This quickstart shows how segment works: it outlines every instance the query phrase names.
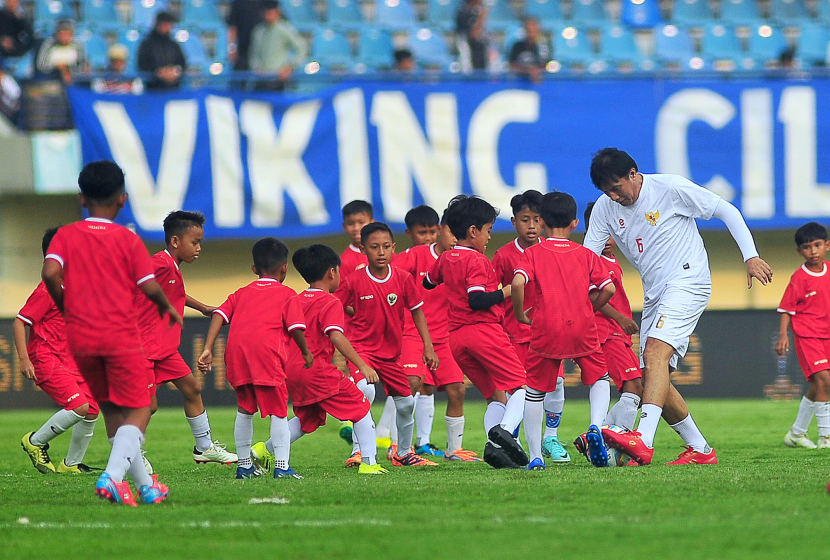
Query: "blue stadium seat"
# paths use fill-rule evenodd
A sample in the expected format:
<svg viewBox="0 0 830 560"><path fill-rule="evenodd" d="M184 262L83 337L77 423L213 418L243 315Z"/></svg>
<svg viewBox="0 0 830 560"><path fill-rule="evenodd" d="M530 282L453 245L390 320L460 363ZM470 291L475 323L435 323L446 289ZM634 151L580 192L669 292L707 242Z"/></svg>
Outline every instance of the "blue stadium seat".
<svg viewBox="0 0 830 560"><path fill-rule="evenodd" d="M390 68L393 64L393 58L394 46L391 36L386 30L377 28L368 27L360 34L360 41L358 51L358 59L371 69L385 69Z"/></svg>
<svg viewBox="0 0 830 560"><path fill-rule="evenodd" d="M212 74L219 74L229 67L227 63L227 36L225 24L214 24L212 25L203 25L198 27L198 34L209 61L208 71Z"/></svg>
<svg viewBox="0 0 830 560"><path fill-rule="evenodd" d="M564 26L564 17L561 9L559 0L527 0L524 12L525 16L533 17L539 20L542 28L560 28Z"/></svg>
<svg viewBox="0 0 830 560"><path fill-rule="evenodd" d="M207 73L209 64L209 60L198 34L186 29L178 29L174 34L175 39L179 42L184 53L187 63L188 69L191 73L195 69L201 74Z"/></svg>
<svg viewBox="0 0 830 560"><path fill-rule="evenodd" d="M575 24L584 28L600 28L609 22L608 16L605 11L604 0L574 0L572 3L572 13L571 18Z"/></svg>
<svg viewBox="0 0 830 560"><path fill-rule="evenodd" d="M376 15L375 20L376 25L392 30L401 31L409 29L417 25L415 12L409 0L377 0L375 4Z"/></svg>
<svg viewBox="0 0 830 560"><path fill-rule="evenodd" d="M804 0L773 0L771 4L771 8L770 18L779 24L789 26L800 25L810 21L811 19Z"/></svg>
<svg viewBox="0 0 830 560"><path fill-rule="evenodd" d="M489 11L486 27L492 30L504 30L511 24L518 22L517 16L513 13L508 0L484 0L484 4Z"/></svg>
<svg viewBox="0 0 830 560"><path fill-rule="evenodd" d="M526 34L523 26L517 22L504 29L502 50L506 60L509 55L513 45L517 42L526 39ZM556 29L560 29L565 25L561 24Z"/></svg>
<svg viewBox="0 0 830 560"><path fill-rule="evenodd" d="M599 54L601 58L614 65L627 63L640 68L647 59L642 55L637 47L634 36L626 26L615 24L607 24L602 31Z"/></svg>
<svg viewBox="0 0 830 560"><path fill-rule="evenodd" d="M419 67L424 67L439 68L446 71L454 60L450 54L448 46L441 31L427 28L412 29L409 35L409 46Z"/></svg>
<svg viewBox="0 0 830 560"><path fill-rule="evenodd" d="M638 28L652 28L663 21L658 4L658 0L622 0L621 21L631 27Z"/></svg>
<svg viewBox="0 0 830 560"><path fill-rule="evenodd" d="M592 45L587 33L572 26L569 26L562 29L555 30L553 38L554 59L567 66L576 65L588 66L596 58L593 52Z"/></svg>
<svg viewBox="0 0 830 560"><path fill-rule="evenodd" d="M45 26L52 27L52 22L62 18L69 18L74 19L74 15L69 0L36 0L34 6L34 14L35 22L39 24L43 23Z"/></svg>
<svg viewBox="0 0 830 560"><path fill-rule="evenodd" d="M754 65L742 51L740 40L732 27L719 23L711 23L705 27L701 40L701 54L714 69L722 71L730 71L736 68L750 68Z"/></svg>
<svg viewBox="0 0 830 560"><path fill-rule="evenodd" d="M352 56L350 46L348 41L344 35L331 28L322 28L315 34L311 48L311 56L317 62L326 70L351 69L354 65L354 60Z"/></svg>
<svg viewBox="0 0 830 560"><path fill-rule="evenodd" d="M127 67L129 71L135 72L137 68L137 62L139 47L144 35L137 29L128 29L123 29L119 34L117 42L127 47L129 54Z"/></svg>
<svg viewBox="0 0 830 560"><path fill-rule="evenodd" d="M812 22L801 25L801 32L798 43L797 56L802 61L805 66L809 66L820 65L826 63L828 52L828 43L830 43L830 30L826 24Z"/></svg>
<svg viewBox="0 0 830 560"><path fill-rule="evenodd" d="M755 0L722 0L720 18L723 22L736 26L751 26L760 25L763 20L758 10Z"/></svg>
<svg viewBox="0 0 830 560"><path fill-rule="evenodd" d="M84 0L80 6L81 17L83 22L90 26L98 27L105 26L114 27L121 24L115 4L112 0Z"/></svg>
<svg viewBox="0 0 830 560"><path fill-rule="evenodd" d="M692 40L686 31L672 24L668 25L658 26L654 29L655 49L655 57L664 65L678 65L683 69L689 68L689 62L695 55Z"/></svg>
<svg viewBox="0 0 830 560"><path fill-rule="evenodd" d="M782 52L790 47L789 46L780 28L769 25L762 25L752 31L749 38L749 54L762 66L777 62Z"/></svg>
<svg viewBox="0 0 830 560"><path fill-rule="evenodd" d="M826 24L830 24L830 0L817 0L818 7L817 12L819 20Z"/></svg>
<svg viewBox="0 0 830 560"><path fill-rule="evenodd" d="M142 30L148 30L153 27L155 18L157 13L166 9L166 2L162 0L132 0L132 12L131 27Z"/></svg>
<svg viewBox="0 0 830 560"><path fill-rule="evenodd" d="M709 7L708 0L675 0L671 21L679 25L686 26L702 26L712 21L714 18Z"/></svg>
<svg viewBox="0 0 830 560"><path fill-rule="evenodd" d="M90 65L91 70L96 71L104 70L108 65L108 59L107 55L108 47L106 40L101 35L94 33L90 28L76 33L76 40L84 47L87 59Z"/></svg>
<svg viewBox="0 0 830 560"><path fill-rule="evenodd" d="M223 24L224 21L220 14L217 6L214 0L183 0L181 5L182 11L182 20L183 24L189 27L196 25L206 25ZM282 8L287 11L287 7L291 2L287 1L281 4Z"/></svg>
<svg viewBox="0 0 830 560"><path fill-rule="evenodd" d="M428 20L432 27L438 27L446 31L455 30L455 20L457 12L462 0L429 0L428 15Z"/></svg>
<svg viewBox="0 0 830 560"><path fill-rule="evenodd" d="M357 0L330 0L327 4L327 19L328 25L339 29L350 30L359 30L365 23L358 4Z"/></svg>

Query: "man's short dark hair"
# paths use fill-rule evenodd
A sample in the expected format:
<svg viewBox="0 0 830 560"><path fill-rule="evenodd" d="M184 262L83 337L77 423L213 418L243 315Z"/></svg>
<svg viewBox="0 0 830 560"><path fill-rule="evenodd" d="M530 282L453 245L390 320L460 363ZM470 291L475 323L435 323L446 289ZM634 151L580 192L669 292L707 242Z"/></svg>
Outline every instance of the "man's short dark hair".
<svg viewBox="0 0 830 560"><path fill-rule="evenodd" d="M174 211L167 215L163 223L166 245L170 243L173 236L182 237L192 227L204 228L205 217L201 212L183 211Z"/></svg>
<svg viewBox="0 0 830 560"><path fill-rule="evenodd" d="M595 202L589 202L587 205L583 215L584 219L584 225L587 232L589 227L590 219Z"/></svg>
<svg viewBox="0 0 830 560"><path fill-rule="evenodd" d="M373 218L373 208L371 204L363 200L358 199L350 202L343 206L342 211L344 221L349 216L362 213L366 213L371 218Z"/></svg>
<svg viewBox="0 0 830 560"><path fill-rule="evenodd" d="M85 197L94 201L106 201L120 195L123 191L125 186L124 173L115 162L107 160L102 160L89 163L83 167L78 179L78 184L81 192Z"/></svg>
<svg viewBox="0 0 830 560"><path fill-rule="evenodd" d="M252 254L255 268L258 274L275 271L287 262L289 253L287 246L281 241L273 237L266 237L257 241L252 248Z"/></svg>
<svg viewBox="0 0 830 560"><path fill-rule="evenodd" d="M525 207L532 212L539 212L542 199L542 194L535 190L528 190L513 197L510 202L514 217L520 213Z"/></svg>
<svg viewBox="0 0 830 560"><path fill-rule="evenodd" d="M162 23L176 23L177 19L172 13L165 11L161 11L156 14L155 19L155 25Z"/></svg>
<svg viewBox="0 0 830 560"><path fill-rule="evenodd" d="M417 226L423 226L427 227L436 226L439 224L439 217L436 211L432 208L426 205L421 205L409 210L406 214L404 219L407 229L411 230Z"/></svg>
<svg viewBox="0 0 830 560"><path fill-rule="evenodd" d="M341 265L341 259L332 248L321 244L314 244L308 247L303 247L297 250L292 256L292 262L295 268L307 283L311 284L320 280L324 277L327 271Z"/></svg>
<svg viewBox="0 0 830 560"><path fill-rule="evenodd" d="M551 228L563 228L567 227L576 219L577 211L577 204L572 196L563 192L553 192L543 195L540 210L540 216L545 225Z"/></svg>
<svg viewBox="0 0 830 560"><path fill-rule="evenodd" d="M592 161L590 169L590 176L595 187L601 190L606 185L612 184L621 178L627 176L632 168L638 171L638 166L631 156L624 151L609 147L601 150L594 155Z"/></svg>
<svg viewBox="0 0 830 560"><path fill-rule="evenodd" d="M474 226L478 229L483 229L486 224L494 224L500 211L480 197L461 194L454 197L450 202L446 210L446 223L457 240L463 240L467 238L469 227Z"/></svg>
<svg viewBox="0 0 830 560"><path fill-rule="evenodd" d="M42 239L42 250L44 257L47 255L50 244L55 235L61 226L56 226L58 227L53 227L46 230Z"/></svg>
<svg viewBox="0 0 830 560"><path fill-rule="evenodd" d="M800 227L796 232L794 238L797 246L817 240L827 240L827 231L824 226L816 222L810 222Z"/></svg>
<svg viewBox="0 0 830 560"><path fill-rule="evenodd" d="M396 65L399 65L406 60L413 59L413 53L408 49L403 48L401 49L396 49L393 53L394 60Z"/></svg>
<svg viewBox="0 0 830 560"><path fill-rule="evenodd" d="M382 222L373 222L364 226L361 230L361 245L365 246L370 235L377 232L387 232L394 242L394 236L389 226Z"/></svg>
<svg viewBox="0 0 830 560"><path fill-rule="evenodd" d="M262 11L272 10L276 9L280 9L280 3L276 0L264 0L261 7Z"/></svg>

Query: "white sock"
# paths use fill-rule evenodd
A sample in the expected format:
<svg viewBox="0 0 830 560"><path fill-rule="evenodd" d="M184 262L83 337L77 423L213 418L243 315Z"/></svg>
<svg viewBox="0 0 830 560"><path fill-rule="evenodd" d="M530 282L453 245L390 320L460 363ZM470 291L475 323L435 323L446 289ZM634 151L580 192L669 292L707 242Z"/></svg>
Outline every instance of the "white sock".
<svg viewBox="0 0 830 560"><path fill-rule="evenodd" d="M122 482L127 471L134 464L140 465L141 469L145 469L141 460L141 445L143 440L143 436L139 428L134 425L122 425L117 431L112 442L112 448L107 465L105 470L115 482Z"/></svg>
<svg viewBox="0 0 830 560"><path fill-rule="evenodd" d="M378 438L391 438L392 426L393 419L395 415L395 407L393 397L387 397L385 401L382 413L376 427L376 433Z"/></svg>
<svg viewBox="0 0 830 560"><path fill-rule="evenodd" d="M685 419L671 426L680 436L688 447L692 447L696 451L704 453L708 453L710 449L705 438L696 425L690 413Z"/></svg>
<svg viewBox="0 0 830 560"><path fill-rule="evenodd" d="M305 435L301 428L301 423L299 418L295 416L288 421L288 425L290 436L290 443L293 443L304 435ZM273 443L270 449L273 454ZM268 447L267 441L265 446ZM269 438L269 442L271 441Z"/></svg>
<svg viewBox="0 0 830 560"><path fill-rule="evenodd" d="M362 379L355 384L361 391L369 402L370 404L374 401L376 394L376 386L368 383L365 379ZM355 433L353 431L353 447L352 454L360 452L360 447ZM394 403L392 403L391 413L394 417ZM384 414L386 411L386 405L384 408ZM387 400L388 402L391 398L390 396Z"/></svg>
<svg viewBox="0 0 830 560"><path fill-rule="evenodd" d="M430 442L435 410L434 395L426 395L420 394L416 396L415 416L417 431L416 446L428 445Z"/></svg>
<svg viewBox="0 0 830 560"><path fill-rule="evenodd" d="M396 418L398 441L398 456L400 457L407 454L411 448L414 424L414 397L410 396L393 396L396 412Z"/></svg>
<svg viewBox="0 0 830 560"><path fill-rule="evenodd" d="M82 462L93 436L95 424L98 419L89 420L83 418L80 422L76 423L72 430L70 445L64 462L68 466L76 465Z"/></svg>
<svg viewBox="0 0 830 560"><path fill-rule="evenodd" d="M131 477L136 488L139 489L144 486L151 486L153 483L152 476L147 471L141 455L141 448L139 445L139 452L135 459L127 470L127 474ZM143 434L139 444L143 446L144 440Z"/></svg>
<svg viewBox="0 0 830 560"><path fill-rule="evenodd" d="M553 437L557 437L565 400L564 389L564 379L560 377L557 381L557 385L555 390L546 394L544 402L545 414L545 427L544 438Z"/></svg>
<svg viewBox="0 0 830 560"><path fill-rule="evenodd" d="M353 436L357 436L360 441L365 443L361 445L361 449L362 462L372 466L377 463L377 455L376 432L374 423L370 410L361 420L353 423Z"/></svg>
<svg viewBox="0 0 830 560"><path fill-rule="evenodd" d="M815 402L814 408L818 429L818 433L819 437L830 437L830 402Z"/></svg>
<svg viewBox="0 0 830 560"><path fill-rule="evenodd" d="M633 393L626 392L621 395L619 400L611 409L605 419L605 424L610 425L617 425L633 431L637 416L637 412L640 402L640 397Z"/></svg>
<svg viewBox="0 0 830 560"><path fill-rule="evenodd" d="M803 397L799 406L797 417L795 422L792 426L791 430L793 434L800 435L806 434L815 412L815 404L817 404L806 397Z"/></svg>
<svg viewBox="0 0 830 560"><path fill-rule="evenodd" d="M275 459L274 466L275 469L287 470L289 467L290 443L290 431L288 425L288 421L286 417L271 416L271 423L270 430Z"/></svg>
<svg viewBox="0 0 830 560"><path fill-rule="evenodd" d="M234 428L234 436L238 461L238 466L244 468L249 468L252 466L251 453L251 448L253 436L253 415L247 414L237 411Z"/></svg>
<svg viewBox="0 0 830 560"><path fill-rule="evenodd" d="M589 396L591 425L600 427L604 421L607 414L610 402L610 384L607 375L590 386Z"/></svg>
<svg viewBox="0 0 830 560"><path fill-rule="evenodd" d="M512 434L520 424L524 415L524 405L526 394L525 389L518 389L509 397L505 409L504 415L500 423L503 428Z"/></svg>
<svg viewBox="0 0 830 560"><path fill-rule="evenodd" d="M544 421L544 407L545 393L534 389L528 388L526 392L526 399L524 405L524 430L531 461L537 458L541 458L542 430L542 425Z"/></svg>
<svg viewBox="0 0 830 560"><path fill-rule="evenodd" d="M196 441L195 447L198 452L203 452L210 448L212 444L211 430L206 410L203 413L195 417L185 417L190 425L193 435Z"/></svg>
<svg viewBox="0 0 830 560"><path fill-rule="evenodd" d="M463 435L465 423L465 416L453 417L445 416L445 420L447 432L447 439L446 456L451 456L457 451L463 448Z"/></svg>
<svg viewBox="0 0 830 560"><path fill-rule="evenodd" d="M83 419L83 416L77 415L74 411L62 409L57 412L36 432L31 436L30 440L33 445L40 446L44 445L59 435L65 432Z"/></svg>
<svg viewBox="0 0 830 560"><path fill-rule="evenodd" d="M642 439L647 446L652 447L657 427L658 427L662 412L662 407L652 404L643 404L640 418L639 429Z"/></svg>
<svg viewBox="0 0 830 560"><path fill-rule="evenodd" d="M486 436L491 428L499 424L504 416L506 407L505 404L497 401L492 401L487 407L484 416L484 422L485 434Z"/></svg>

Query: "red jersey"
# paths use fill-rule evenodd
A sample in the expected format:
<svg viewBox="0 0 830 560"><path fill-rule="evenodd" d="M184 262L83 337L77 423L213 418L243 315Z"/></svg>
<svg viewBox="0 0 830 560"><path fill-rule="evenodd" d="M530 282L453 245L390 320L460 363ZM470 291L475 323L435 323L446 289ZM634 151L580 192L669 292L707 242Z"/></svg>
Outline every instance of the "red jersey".
<svg viewBox="0 0 830 560"><path fill-rule="evenodd" d="M600 289L613 281L597 255L583 246L566 239L549 238L527 250L516 272L522 274L528 282L536 281L532 288L534 295L533 327L529 348L531 352L548 358L559 359L579 357L594 353L600 348L593 309L589 294L592 289Z"/></svg>
<svg viewBox="0 0 830 560"><path fill-rule="evenodd" d="M496 275L503 287L511 284L514 277L516 268L524 255L525 249L520 246L518 237L511 242L503 246L495 253L492 262ZM503 328L514 343L527 343L530 339L531 329L529 325L518 322L514 313L511 300L507 299L503 302L504 312ZM533 307L532 301L528 297L533 291L526 288L524 305L525 309Z"/></svg>
<svg viewBox="0 0 830 560"><path fill-rule="evenodd" d="M305 335L308 347L315 359L310 369L304 369L304 362L299 347L295 344L288 344L288 358L286 370L288 389L294 406L303 406L319 402L338 393L340 380L343 376L342 372L333 365L334 347L328 335L333 329L344 333L344 313L341 301L333 295L316 288L309 288L298 295L306 323Z"/></svg>
<svg viewBox="0 0 830 560"><path fill-rule="evenodd" d="M225 353L226 373L228 382L234 387L247 384L270 386L281 386L285 381L287 346L291 342L289 333L293 330L306 328L305 321L300 301L293 289L272 278L260 278L230 295L222 305L215 310L230 326Z"/></svg>
<svg viewBox="0 0 830 560"><path fill-rule="evenodd" d="M830 322L827 318L830 314L830 274L828 274L828 263L824 261L822 272L818 273L811 271L804 264L792 274L777 311L791 315L791 327L793 332L800 337L825 338L830 338Z"/></svg>
<svg viewBox="0 0 830 560"><path fill-rule="evenodd" d="M609 305L618 312L630 319L633 319L630 303L625 292L622 280L623 273L621 267L615 257L607 257L600 255L601 259L607 270L611 278L616 291L610 300ZM621 337L627 346L631 346L632 342L630 335L625 334L621 327L617 322L597 311L595 316L598 332L598 337L601 343L605 342L611 336Z"/></svg>
<svg viewBox="0 0 830 560"><path fill-rule="evenodd" d="M51 242L46 259L53 259L62 266L64 273L64 318L66 325L66 337L70 351L76 355L103 356L141 351L138 324L138 310L134 303L136 286L154 278L153 267L147 250L138 236L126 228L101 218L88 219L61 227Z"/></svg>
<svg viewBox="0 0 830 560"><path fill-rule="evenodd" d="M354 272L368 266L368 259L366 255L362 253L360 249L351 244L350 243L340 256L341 262L340 270L341 278L341 284L350 275Z"/></svg>
<svg viewBox="0 0 830 560"><path fill-rule="evenodd" d="M499 281L489 259L475 248L457 245L453 249L443 252L427 273L427 281L436 285L446 284L448 304L448 327L451 332L463 326L481 323L502 323L504 311L503 305L495 305L487 309L476 311L472 310L469 305L468 294L475 291L490 292L498 290Z"/></svg>
<svg viewBox="0 0 830 560"><path fill-rule="evenodd" d="M60 360L60 362L74 364L69 352L66 339L64 319L47 290L45 283L41 282L29 297L17 316L21 320L30 326L31 330L27 346L27 352L31 358L39 355L45 358L44 354L50 355Z"/></svg>
<svg viewBox="0 0 830 560"><path fill-rule="evenodd" d="M374 358L384 360L396 360L401 352L405 314L421 307L423 303L412 276L394 266L390 266L386 278L380 279L373 276L368 267L350 276L339 286L336 295L342 302L344 307L351 307L356 311L350 322L349 339L359 354L365 353Z"/></svg>
<svg viewBox="0 0 830 560"><path fill-rule="evenodd" d="M423 310L429 330L432 343L444 342L449 339L446 287L442 285L432 290L424 289L422 281L430 267L437 261L439 256L435 251L436 243L429 245L415 246L396 256L393 260L394 265L410 274L413 278L421 298L424 302ZM420 338L410 313L405 315L404 336Z"/></svg>
<svg viewBox="0 0 830 560"><path fill-rule="evenodd" d="M136 296L135 304L139 309L139 325L142 347L146 357L152 360L160 360L168 357L177 352L180 344L181 334L181 327L177 324L170 326L168 317L160 317L156 307L144 294L139 292ZM156 254L151 258L154 268L155 277L169 301L179 314L183 317L186 300L186 294L182 275L177 260L170 255L168 251L164 250Z"/></svg>

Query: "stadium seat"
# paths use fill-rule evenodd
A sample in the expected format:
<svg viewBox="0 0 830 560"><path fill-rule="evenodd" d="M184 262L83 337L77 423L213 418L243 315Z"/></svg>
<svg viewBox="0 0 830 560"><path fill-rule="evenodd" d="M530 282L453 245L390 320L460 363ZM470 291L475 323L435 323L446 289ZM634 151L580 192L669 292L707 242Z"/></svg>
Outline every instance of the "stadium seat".
<svg viewBox="0 0 830 560"><path fill-rule="evenodd" d="M3 60L3 64L6 68L11 69L12 73L15 77L20 79L29 78L34 75L34 64L33 55L29 54L25 56L10 58L6 58Z"/></svg>
<svg viewBox="0 0 830 560"><path fill-rule="evenodd" d="M157 13L166 9L166 2L162 0L132 0L132 6L131 27L142 30L148 30L153 27L155 19Z"/></svg>
<svg viewBox="0 0 830 560"><path fill-rule="evenodd" d="M419 67L426 68L439 68L446 71L454 60L450 54L447 44L441 31L424 28L420 29L413 29L409 36L409 46Z"/></svg>
<svg viewBox="0 0 830 560"><path fill-rule="evenodd" d="M651 28L663 21L657 0L622 0L621 21L627 25L634 28Z"/></svg>
<svg viewBox="0 0 830 560"><path fill-rule="evenodd" d="M629 64L637 68L643 68L649 60L641 54L637 46L634 36L626 26L615 24L607 24L602 30L599 53L600 57L612 65Z"/></svg>
<svg viewBox="0 0 830 560"><path fill-rule="evenodd" d="M214 0L183 0L181 4L182 12L182 20L183 24L189 27L196 25L200 26L203 25L224 24L224 21L220 14L217 6ZM283 10L288 10L288 5L293 2L287 1L281 4Z"/></svg>
<svg viewBox="0 0 830 560"><path fill-rule="evenodd" d="M753 26L760 25L763 20L758 10L755 0L722 0L720 18L723 22L735 26Z"/></svg>
<svg viewBox="0 0 830 560"><path fill-rule="evenodd" d="M484 4L489 11L489 13L486 25L488 29L495 30L504 30L511 24L518 22L517 16L513 12L509 4L509 0L484 0Z"/></svg>
<svg viewBox="0 0 830 560"><path fill-rule="evenodd" d="M565 25L564 19L559 0L527 0L524 15L536 18L540 23L542 28L561 28Z"/></svg>
<svg viewBox="0 0 830 560"><path fill-rule="evenodd" d="M782 52L789 48L789 46L780 28L769 25L762 25L752 31L749 37L749 55L755 59L760 66L770 65L778 61Z"/></svg>
<svg viewBox="0 0 830 560"><path fill-rule="evenodd" d="M80 5L80 11L82 19L87 25L95 27L107 26L112 27L118 26L121 24L115 4L112 0L84 0Z"/></svg>
<svg viewBox="0 0 830 560"><path fill-rule="evenodd" d="M811 19L804 0L772 0L771 5L770 19L781 25L790 26L800 25L807 22Z"/></svg>
<svg viewBox="0 0 830 560"><path fill-rule="evenodd" d="M329 0L327 7L327 21L329 26L344 30L359 30L365 23L358 4L357 0Z"/></svg>
<svg viewBox="0 0 830 560"><path fill-rule="evenodd" d="M524 40L526 37L526 33L523 26L517 22L504 29L502 49L501 50L504 54L505 59L508 59L512 46L517 42ZM561 24L556 29L560 29L565 26Z"/></svg>
<svg viewBox="0 0 830 560"><path fill-rule="evenodd" d="M71 7L71 3L67 0L36 0L34 6L34 18L37 23L47 22L51 28L51 23L59 19L64 18L74 19L75 17Z"/></svg>
<svg viewBox="0 0 830 560"><path fill-rule="evenodd" d="M401 31L412 28L418 24L415 16L415 12L409 0L377 0L375 4L375 25L383 27L390 30Z"/></svg>
<svg viewBox="0 0 830 560"><path fill-rule="evenodd" d="M830 43L830 30L826 24L821 23L810 22L801 25L801 33L798 42L797 56L805 66L810 66L823 65L826 61L828 53L828 43Z"/></svg>
<svg viewBox="0 0 830 560"><path fill-rule="evenodd" d="M135 29L122 29L117 39L117 42L127 47L129 54L127 66L128 71L133 72L137 71L137 62L139 47L144 34Z"/></svg>
<svg viewBox="0 0 830 560"><path fill-rule="evenodd" d="M701 40L701 54L716 70L729 71L739 68L752 68L751 64L746 63L747 56L742 51L740 41L732 27L719 23L711 23L705 27Z"/></svg>
<svg viewBox="0 0 830 560"><path fill-rule="evenodd" d="M198 73L203 74L208 72L209 60L202 43L197 33L184 29L178 29L174 34L175 39L179 42L184 53L189 72L193 74L194 70Z"/></svg>
<svg viewBox="0 0 830 560"><path fill-rule="evenodd" d="M344 35L331 28L322 28L315 34L311 48L311 55L312 59L319 63L321 67L327 70L335 70L342 69L347 70L353 68L354 62L349 43Z"/></svg>
<svg viewBox="0 0 830 560"><path fill-rule="evenodd" d="M587 33L572 26L568 26L563 29L555 30L553 36L554 59L567 66L577 65L588 66L595 58L590 40Z"/></svg>
<svg viewBox="0 0 830 560"><path fill-rule="evenodd" d="M227 38L226 27L222 24L216 24L212 25L204 25L198 27L198 34L209 61L208 71L212 74L216 75L222 72L228 67L227 60Z"/></svg>
<svg viewBox="0 0 830 560"><path fill-rule="evenodd" d="M830 0L817 0L818 7L817 12L819 21L820 21L826 24L830 24Z"/></svg>
<svg viewBox="0 0 830 560"><path fill-rule="evenodd" d="M686 31L672 24L662 26L658 26L654 29L655 49L655 56L659 62L665 66L674 66L678 65L682 69L688 69L690 66L690 61L695 55L692 40Z"/></svg>
<svg viewBox="0 0 830 560"><path fill-rule="evenodd" d="M456 16L461 0L429 0L428 15L428 20L432 27L438 27L446 31L455 30L455 22Z"/></svg>
<svg viewBox="0 0 830 560"><path fill-rule="evenodd" d="M108 65L108 59L107 55L108 47L107 43L101 35L94 33L91 29L87 29L82 32L76 33L77 41L84 46L86 56L92 71L103 71Z"/></svg>
<svg viewBox="0 0 830 560"><path fill-rule="evenodd" d="M360 34L360 41L358 51L358 59L365 64L370 69L385 69L390 68L393 64L393 57L394 47L392 39L389 33L385 30L377 28L367 28Z"/></svg>
<svg viewBox="0 0 830 560"><path fill-rule="evenodd" d="M571 18L574 24L583 28L599 28L608 23L609 21L604 5L604 0L574 0L572 3L572 13Z"/></svg>
<svg viewBox="0 0 830 560"><path fill-rule="evenodd" d="M705 25L714 19L708 4L708 0L675 0L671 21L679 25L696 27Z"/></svg>

